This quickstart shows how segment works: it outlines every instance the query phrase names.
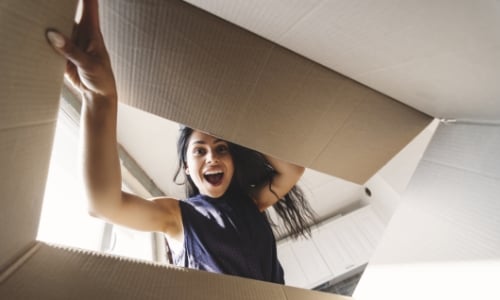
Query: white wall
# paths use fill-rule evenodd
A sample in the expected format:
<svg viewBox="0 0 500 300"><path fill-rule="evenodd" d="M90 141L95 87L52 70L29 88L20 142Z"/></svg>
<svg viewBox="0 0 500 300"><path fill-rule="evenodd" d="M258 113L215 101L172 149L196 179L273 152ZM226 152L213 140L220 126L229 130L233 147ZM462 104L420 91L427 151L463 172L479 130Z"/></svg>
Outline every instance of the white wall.
<svg viewBox="0 0 500 300"><path fill-rule="evenodd" d="M414 175L371 260L354 294L355 299L500 299L500 289L497 284L500 277L500 125L454 124L440 125Z"/></svg>

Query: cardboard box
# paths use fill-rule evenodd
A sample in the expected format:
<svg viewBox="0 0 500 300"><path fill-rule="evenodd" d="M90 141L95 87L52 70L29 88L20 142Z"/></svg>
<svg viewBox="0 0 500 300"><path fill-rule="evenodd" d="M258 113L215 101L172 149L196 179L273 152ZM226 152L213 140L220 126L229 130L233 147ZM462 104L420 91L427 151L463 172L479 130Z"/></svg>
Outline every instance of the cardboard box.
<svg viewBox="0 0 500 300"><path fill-rule="evenodd" d="M0 219L0 299L86 299L90 298L121 299L151 298L202 299L348 299L343 297L240 278L131 261L122 258L51 246L35 240L43 196L57 114L64 62L47 44L43 34L47 27L55 27L70 36L77 1L18 1L11 0L0 3L0 48L2 76L0 82L0 189L2 193ZM241 113L225 119L232 110L224 104L215 107L199 106L192 96L186 95L186 102L168 102L158 111L176 116L176 120L211 131L233 122L240 122ZM365 103L364 95L372 95L378 109L393 108L393 119L409 118L413 132L428 121L428 117L370 90L359 87L338 75L333 75L338 80L336 87L351 96L364 113L372 106ZM271 55L265 60L270 63L284 59L286 64L297 60L297 66L291 74L302 78L302 84L306 86L308 75L316 74L320 80L309 83L315 88L324 79L327 86L331 83L327 69L309 66L303 59L273 45ZM363 121L366 115L358 115L345 98L338 100L341 104L325 102L328 98L323 98L310 113L324 110L319 104L324 103L332 112L336 106L342 113L342 119L334 120L335 128L323 127L330 116L322 116L314 137L319 141L326 138L319 131L339 131L353 114ZM277 156L282 152L271 149L279 145L288 146L284 139L264 148L264 142L286 133L269 131L265 128L239 126L232 136L237 141L252 140L260 130L258 145ZM294 107L270 118L275 124L285 117L306 126ZM270 94L276 96L275 100L264 98L270 106L281 107L280 92L273 87ZM180 96L192 89L184 83L166 82L177 88L175 96ZM245 109L260 110L273 113L262 100L258 106L247 100ZM105 2L119 13L130 4L123 2ZM287 157L311 161L302 148L295 155L293 150ZM309 129L295 126L293 130L303 130L294 135L296 141L304 138ZM196 10L189 10L184 16L194 13L195 19L189 18L185 26L192 24L205 25L195 22L199 16ZM113 38L128 42L133 35L122 36L117 33ZM146 107L154 107L162 103L151 102L152 98L145 98ZM213 83L219 88L226 88L207 79L202 82L208 89ZM254 81L250 88L255 94L250 100L261 90L266 91L265 87L257 89ZM159 1L149 8L161 12L163 8ZM236 83L247 79L238 77L233 90L226 92L236 92L240 87ZM310 143L315 150L326 147L328 143L320 145ZM204 123L191 122L196 113ZM218 20L213 22L224 28L229 25ZM195 62L202 63L207 57L199 56ZM142 76L142 69L138 69L134 76ZM304 103L297 108L304 110L308 105ZM287 97L285 82L280 82ZM302 89L295 89L292 94L300 94ZM129 89L121 92L127 100L127 93ZM194 74L173 74L180 77ZM220 111L222 115L206 113ZM143 81L142 86L151 91ZM171 2L173 8L179 3ZM275 68L284 68L279 63ZM241 103L232 103L235 108ZM258 73L266 74L262 68ZM252 35L250 40L259 39ZM207 64L214 63L207 58ZM139 12L137 17L145 17ZM299 75L301 70L308 71ZM272 72L266 76L275 76Z"/></svg>
<svg viewBox="0 0 500 300"><path fill-rule="evenodd" d="M423 128L430 118L265 40L182 3L155 1L129 2L103 1L103 23L120 87L121 99L125 102L157 114L216 134L251 147L361 184ZM62 61L47 45L43 35L47 26L54 26L69 35L76 3L72 1L7 1L0 3L0 70L0 188L2 192L0 217L0 298L11 299L165 298L218 299L345 299L336 296L245 279L132 261L117 257L47 245L35 240L58 107L58 98L64 66ZM499 206L500 168L497 155L500 151L500 126L459 123L440 127L414 177L354 295L360 299L499 298L495 280L499 277ZM164 63L164 68L150 68Z"/></svg>

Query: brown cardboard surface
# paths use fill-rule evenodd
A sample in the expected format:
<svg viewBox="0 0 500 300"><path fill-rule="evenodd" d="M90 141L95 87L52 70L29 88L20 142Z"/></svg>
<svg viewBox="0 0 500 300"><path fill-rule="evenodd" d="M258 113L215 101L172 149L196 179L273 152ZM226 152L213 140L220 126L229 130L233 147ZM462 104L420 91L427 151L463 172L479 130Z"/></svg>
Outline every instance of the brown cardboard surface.
<svg viewBox="0 0 500 300"><path fill-rule="evenodd" d="M0 215L1 240L0 247L0 270L22 251L32 244L37 234L39 216L41 208L52 145L51 141L54 129L54 122L37 126L20 127L7 130L0 130L0 164L1 168L0 177L0 183L2 192Z"/></svg>
<svg viewBox="0 0 500 300"><path fill-rule="evenodd" d="M423 115L417 115L413 109L403 105L397 105L393 102L388 101L386 97L372 90L366 90L360 97L359 101L350 114L344 121L341 128L335 133L318 158L312 163L311 168L319 170L327 173L342 174L345 179L360 183L361 178L369 178L379 169L382 162L387 162L401 149L403 138L408 139L407 143L422 130L422 124L427 125L428 118ZM343 94L347 98L355 97L360 92L353 87L346 87Z"/></svg>
<svg viewBox="0 0 500 300"><path fill-rule="evenodd" d="M40 243L30 258L0 286L0 297L7 299L201 299L257 299L261 300L314 299L349 299L334 295L295 289L285 288L281 285L200 271L167 267L155 264L133 261L113 256L106 256L93 252L59 248Z"/></svg>
<svg viewBox="0 0 500 300"><path fill-rule="evenodd" d="M9 0L0 2L0 68L1 72L0 89L0 189L2 193L0 215L1 240L0 247L0 272L16 257L31 246L36 236L39 217L48 167L59 98L59 88L62 82L64 66L64 61L54 53L47 44L44 33L48 26L54 26L68 35L71 31L76 1L19 1Z"/></svg>
<svg viewBox="0 0 500 300"><path fill-rule="evenodd" d="M120 100L125 103L180 123L209 132L220 137L257 150L358 183L364 183L431 121L430 117L319 65L277 45L181 1L168 1L126 2L114 0L103 2L101 6L101 22L116 74Z"/></svg>
<svg viewBox="0 0 500 300"><path fill-rule="evenodd" d="M0 51L1 55L0 68L2 75L0 94L0 99L2 107L0 111L0 129L4 130L8 128L23 126L36 126L40 123L54 122L57 116L58 90L62 82L63 60L57 56L47 45L44 33L49 26L56 27L64 33L69 35L73 21L72 15L67 14L68 11L74 11L76 1L48 1L44 3L37 1L22 1L8 0L0 2ZM54 80L58 77L62 80Z"/></svg>

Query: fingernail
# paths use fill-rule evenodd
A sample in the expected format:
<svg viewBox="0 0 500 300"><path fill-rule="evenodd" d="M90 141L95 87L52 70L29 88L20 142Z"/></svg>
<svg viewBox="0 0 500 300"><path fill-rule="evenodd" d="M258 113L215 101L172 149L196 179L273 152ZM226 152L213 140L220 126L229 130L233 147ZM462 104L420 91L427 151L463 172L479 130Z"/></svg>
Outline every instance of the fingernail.
<svg viewBox="0 0 500 300"><path fill-rule="evenodd" d="M54 31L47 31L47 35L46 33L48 39L52 45L58 48L60 48L64 47L65 43L65 41L62 35Z"/></svg>

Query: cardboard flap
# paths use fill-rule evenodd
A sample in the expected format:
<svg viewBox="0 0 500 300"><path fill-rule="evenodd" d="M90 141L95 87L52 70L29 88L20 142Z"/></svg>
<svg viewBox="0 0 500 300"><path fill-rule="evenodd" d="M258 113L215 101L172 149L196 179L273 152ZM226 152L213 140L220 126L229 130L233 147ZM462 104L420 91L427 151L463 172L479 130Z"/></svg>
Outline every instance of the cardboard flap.
<svg viewBox="0 0 500 300"><path fill-rule="evenodd" d="M351 297L336 295L315 291L312 291L304 289L297 288L289 286L285 286L283 289L287 300L301 300L305 299L324 300L347 300L352 299Z"/></svg>
<svg viewBox="0 0 500 300"><path fill-rule="evenodd" d="M370 261L355 291L355 299L500 299L500 293L497 282L500 274L500 161L497 156L500 151L500 126L462 123L458 122L439 126L413 176L395 213L392 217L382 239Z"/></svg>
<svg viewBox="0 0 500 300"><path fill-rule="evenodd" d="M105 255L93 252L59 248L42 244L35 254L19 269L0 286L0 297L7 299L165 299L192 299L209 300L234 299L283 300L300 298L289 298L282 285L201 271L169 267L157 264L134 261L115 256ZM300 299L343 299L331 294L313 293L303 290Z"/></svg>
<svg viewBox="0 0 500 300"><path fill-rule="evenodd" d="M430 122L430 117L271 42L181 1L165 1L161 0L128 2L114 0L101 3L101 19L103 34L109 49L118 84L120 101L174 121L203 130L236 143L358 183L363 183L400 150Z"/></svg>
<svg viewBox="0 0 500 300"><path fill-rule="evenodd" d="M50 27L55 28L66 34L70 34L77 1L22 1L8 0L0 2L0 69L2 73L0 81L0 191L2 191L0 215L1 240L0 247L0 270L4 269L18 255L31 246L36 236L41 205L44 193L45 180L47 173L58 107L60 88L63 78L64 60L53 51L45 39L45 30Z"/></svg>

